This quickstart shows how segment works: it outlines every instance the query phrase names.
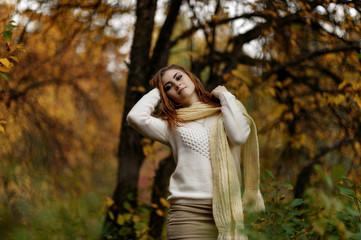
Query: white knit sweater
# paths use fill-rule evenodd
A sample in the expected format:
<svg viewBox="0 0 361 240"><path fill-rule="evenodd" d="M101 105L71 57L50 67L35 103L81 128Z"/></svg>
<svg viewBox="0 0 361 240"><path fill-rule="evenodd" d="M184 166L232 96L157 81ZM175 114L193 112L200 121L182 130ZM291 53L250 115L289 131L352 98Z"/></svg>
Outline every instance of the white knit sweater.
<svg viewBox="0 0 361 240"><path fill-rule="evenodd" d="M215 115L193 121L189 121L170 131L167 122L161 119L151 116L151 114L160 101L160 97L159 90L155 88L141 98L132 109L127 116L127 122L140 133L146 137L153 139L169 146L172 150L173 157L177 165L175 170L170 179L170 183L169 187L170 195L167 199L172 203L183 203L212 204L212 199L213 181L209 145L209 132L217 116ZM245 143L250 133L250 127L245 117L242 113L237 105L234 95L227 91L220 94L221 109L227 136L234 156L239 156L239 147L235 147ZM238 175L240 177L240 161L238 157L235 157Z"/></svg>

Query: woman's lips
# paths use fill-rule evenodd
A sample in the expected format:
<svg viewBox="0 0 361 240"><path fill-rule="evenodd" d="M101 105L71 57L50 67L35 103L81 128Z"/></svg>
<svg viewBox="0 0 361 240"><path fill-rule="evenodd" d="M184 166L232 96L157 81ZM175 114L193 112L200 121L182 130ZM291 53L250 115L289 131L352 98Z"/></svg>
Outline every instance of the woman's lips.
<svg viewBox="0 0 361 240"><path fill-rule="evenodd" d="M184 87L180 89L178 93L178 94L182 94L180 93L187 87Z"/></svg>

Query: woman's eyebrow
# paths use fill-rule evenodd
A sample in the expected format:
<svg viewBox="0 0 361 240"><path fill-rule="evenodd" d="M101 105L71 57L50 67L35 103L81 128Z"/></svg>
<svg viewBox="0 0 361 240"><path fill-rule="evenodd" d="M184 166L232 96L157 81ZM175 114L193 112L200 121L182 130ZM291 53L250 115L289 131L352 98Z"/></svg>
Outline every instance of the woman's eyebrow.
<svg viewBox="0 0 361 240"><path fill-rule="evenodd" d="M163 87L167 85L167 84L171 82L169 81L167 81L163 86Z"/></svg>
<svg viewBox="0 0 361 240"><path fill-rule="evenodd" d="M173 77L174 80L176 77L176 75L180 72L176 72Z"/></svg>

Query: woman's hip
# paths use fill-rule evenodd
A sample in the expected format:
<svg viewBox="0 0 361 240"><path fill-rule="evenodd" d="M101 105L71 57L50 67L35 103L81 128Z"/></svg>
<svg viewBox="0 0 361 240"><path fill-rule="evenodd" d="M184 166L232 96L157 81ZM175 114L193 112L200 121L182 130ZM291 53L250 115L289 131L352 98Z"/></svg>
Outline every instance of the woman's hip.
<svg viewBox="0 0 361 240"><path fill-rule="evenodd" d="M168 213L167 226L167 231L168 239L172 240L175 239L202 239L206 240L217 239L218 231L214 221L212 210L212 205L202 204L172 204L170 208Z"/></svg>

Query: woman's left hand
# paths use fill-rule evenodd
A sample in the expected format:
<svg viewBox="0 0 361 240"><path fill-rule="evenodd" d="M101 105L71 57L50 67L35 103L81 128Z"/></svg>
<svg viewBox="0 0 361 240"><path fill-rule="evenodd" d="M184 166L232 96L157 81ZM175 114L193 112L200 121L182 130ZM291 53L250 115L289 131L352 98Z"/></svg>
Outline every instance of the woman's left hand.
<svg viewBox="0 0 361 240"><path fill-rule="evenodd" d="M212 90L211 95L219 99L220 94L226 91L227 91L226 87L220 85L218 86L214 89Z"/></svg>

